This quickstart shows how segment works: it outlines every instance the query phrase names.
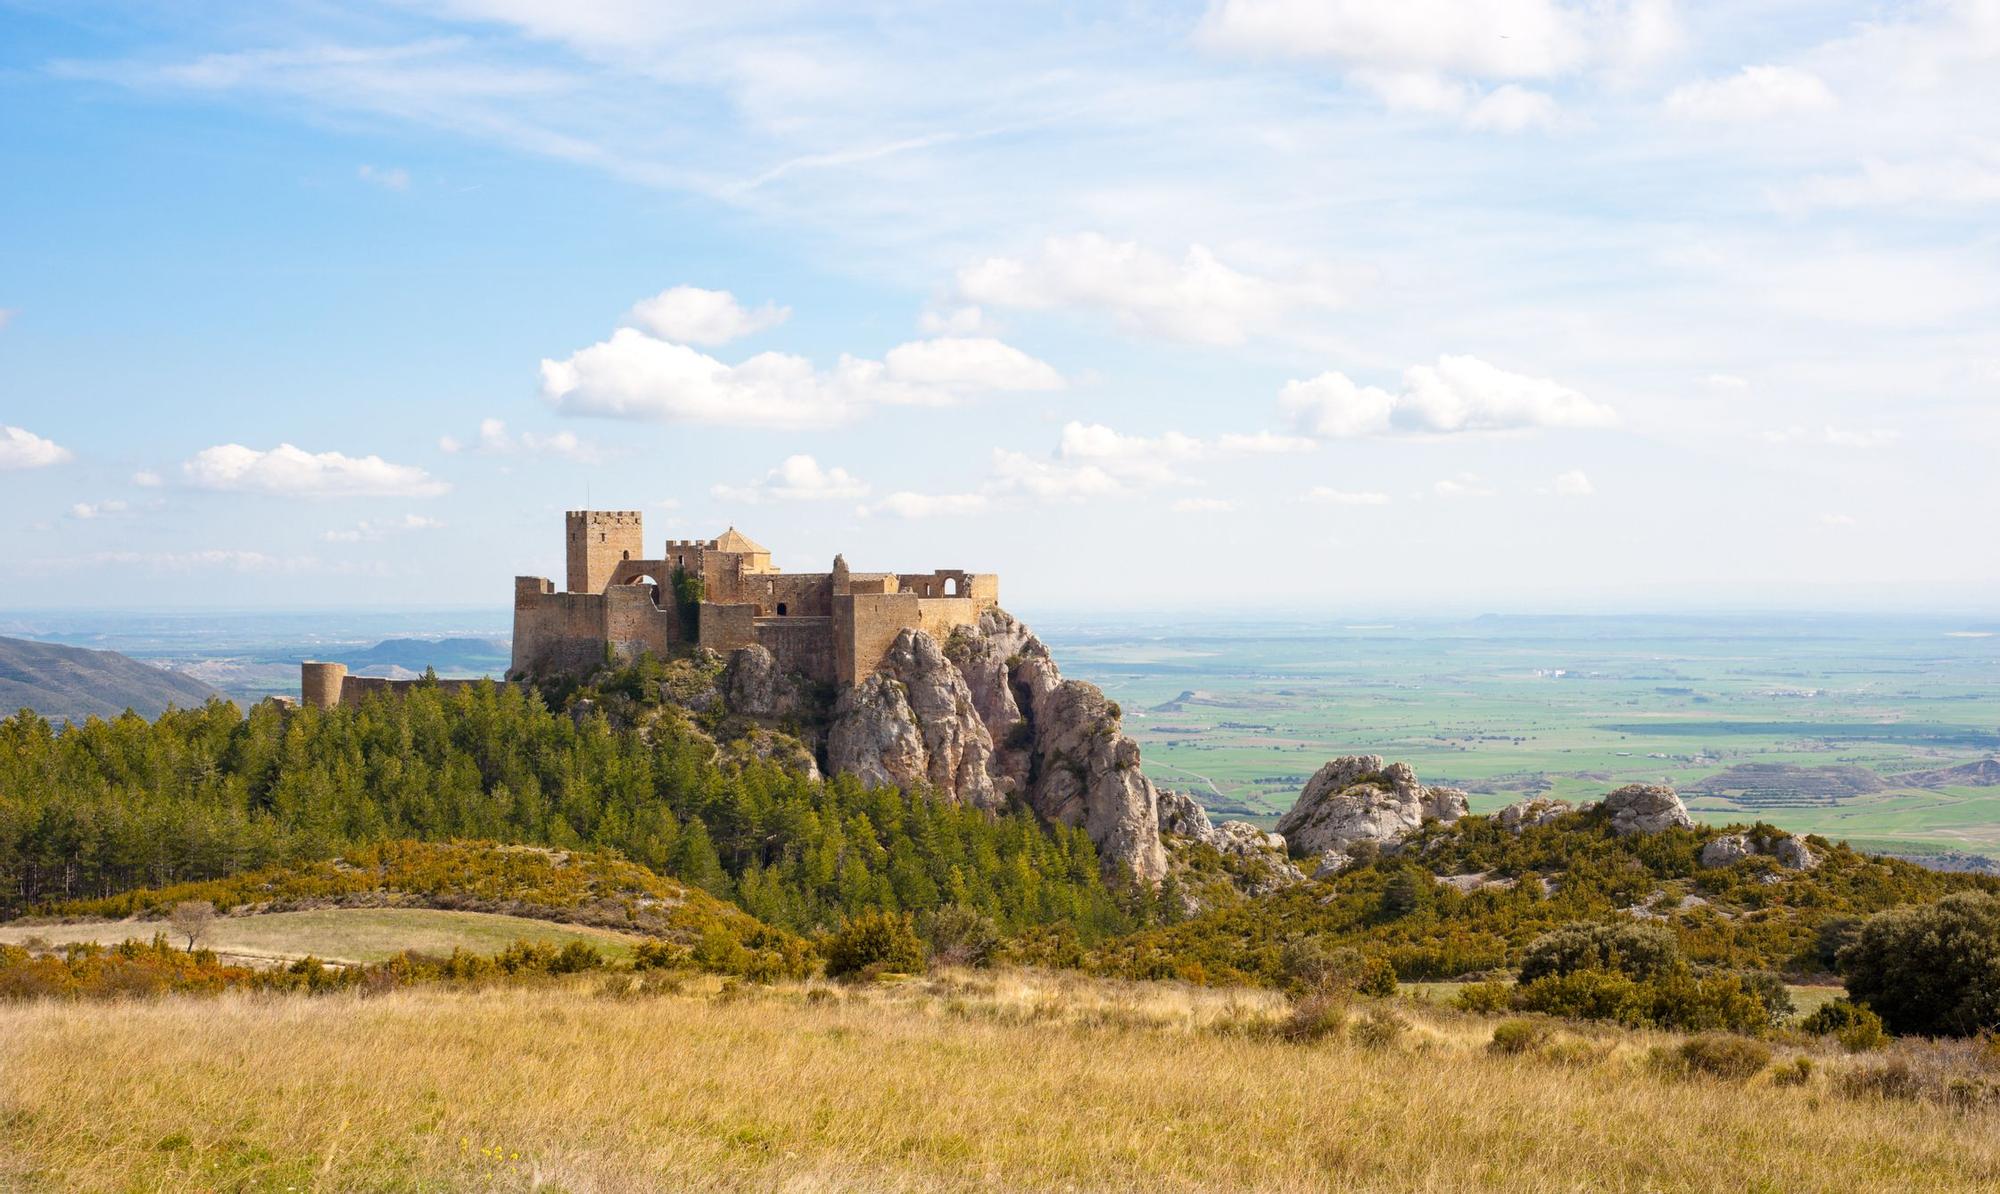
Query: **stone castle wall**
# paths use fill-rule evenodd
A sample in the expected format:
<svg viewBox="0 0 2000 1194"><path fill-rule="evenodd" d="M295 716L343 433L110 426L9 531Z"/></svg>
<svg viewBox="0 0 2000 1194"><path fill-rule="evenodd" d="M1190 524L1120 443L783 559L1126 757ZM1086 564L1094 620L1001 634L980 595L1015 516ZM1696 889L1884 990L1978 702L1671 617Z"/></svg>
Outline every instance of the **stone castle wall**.
<svg viewBox="0 0 2000 1194"><path fill-rule="evenodd" d="M575 593L601 593L610 582L612 571L618 561L643 557L643 517L640 511L571 511L566 514L566 590Z"/></svg>
<svg viewBox="0 0 2000 1194"><path fill-rule="evenodd" d="M322 710L360 703L371 695L403 696L417 686L429 683L448 694L489 682L505 688L512 684L507 681L491 681L487 678L469 679L395 679L349 675L345 664L327 662L309 661L301 664L301 696L303 704Z"/></svg>

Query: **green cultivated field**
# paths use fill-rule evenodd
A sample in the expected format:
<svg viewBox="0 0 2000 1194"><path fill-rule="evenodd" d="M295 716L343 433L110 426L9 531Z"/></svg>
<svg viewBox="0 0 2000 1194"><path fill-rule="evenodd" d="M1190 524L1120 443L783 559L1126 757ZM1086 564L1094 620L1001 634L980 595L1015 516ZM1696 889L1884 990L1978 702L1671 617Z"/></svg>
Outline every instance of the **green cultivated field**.
<svg viewBox="0 0 2000 1194"><path fill-rule="evenodd" d="M1329 756L1369 752L1412 763L1423 780L1467 787L1475 811L1488 811L1532 793L1593 800L1618 783L1664 780L1680 789L1697 817L1714 823L1761 820L1882 850L2000 854L2000 767L1978 776L1935 774L2000 755L2000 623L1974 620L1838 617L1488 617L1465 621L1352 624L1119 622L1039 625L1069 675L1098 682L1121 705L1155 782L1194 791L1213 812L1268 823L1288 807L1307 777Z"/></svg>

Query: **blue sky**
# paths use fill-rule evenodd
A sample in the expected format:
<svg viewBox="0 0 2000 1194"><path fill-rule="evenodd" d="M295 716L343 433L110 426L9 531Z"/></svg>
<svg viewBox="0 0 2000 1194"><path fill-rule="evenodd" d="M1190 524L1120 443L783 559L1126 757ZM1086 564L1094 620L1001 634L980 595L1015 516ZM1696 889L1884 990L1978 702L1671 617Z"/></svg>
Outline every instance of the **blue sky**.
<svg viewBox="0 0 2000 1194"><path fill-rule="evenodd" d="M0 3L0 606L503 604L515 573L560 575L560 511L585 504L646 510L651 540L745 528L790 568L959 566L1001 572L1010 606L1269 604L1334 612L1738 606L1988 609L2000 598L2000 222L2000 2L1871 5L1540 0L1076 5L706 5L478 0L343 5Z"/></svg>

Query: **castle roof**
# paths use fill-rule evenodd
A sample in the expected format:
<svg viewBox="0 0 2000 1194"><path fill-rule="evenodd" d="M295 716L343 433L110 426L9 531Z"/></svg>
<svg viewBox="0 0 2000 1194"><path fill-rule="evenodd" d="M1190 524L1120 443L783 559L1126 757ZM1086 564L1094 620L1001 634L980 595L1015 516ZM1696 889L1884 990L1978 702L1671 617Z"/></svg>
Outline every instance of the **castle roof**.
<svg viewBox="0 0 2000 1194"><path fill-rule="evenodd" d="M724 552L769 554L768 549L757 543L730 526L715 542L716 550Z"/></svg>

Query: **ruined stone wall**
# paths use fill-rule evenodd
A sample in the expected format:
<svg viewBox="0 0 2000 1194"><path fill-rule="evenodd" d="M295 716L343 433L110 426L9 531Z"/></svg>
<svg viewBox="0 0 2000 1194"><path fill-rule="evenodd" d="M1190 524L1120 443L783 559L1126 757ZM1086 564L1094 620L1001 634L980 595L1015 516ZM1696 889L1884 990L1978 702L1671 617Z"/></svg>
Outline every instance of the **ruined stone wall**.
<svg viewBox="0 0 2000 1194"><path fill-rule="evenodd" d="M539 675L586 671L601 664L604 656L606 599L600 594L556 593L551 583L544 578L517 577L511 667L511 675Z"/></svg>
<svg viewBox="0 0 2000 1194"><path fill-rule="evenodd" d="M619 561L644 557L642 512L637 511L569 511L566 515L566 590L577 593L601 593L609 582Z"/></svg>
<svg viewBox="0 0 2000 1194"><path fill-rule="evenodd" d="M919 627L941 643L948 640L952 630L958 627L973 627L977 625L980 612L978 605L971 597L954 598L925 598L919 600Z"/></svg>
<svg viewBox="0 0 2000 1194"><path fill-rule="evenodd" d="M759 617L805 616L810 617L829 617L832 612L832 579L830 574L801 574L769 573L745 575L738 580L736 592L726 598L716 597L717 601L728 600L756 605Z"/></svg>
<svg viewBox="0 0 2000 1194"><path fill-rule="evenodd" d="M704 601L700 607L698 623L700 646L725 654L738 648L751 645L757 641L755 627L756 607L748 604L722 604Z"/></svg>
<svg viewBox="0 0 2000 1194"><path fill-rule="evenodd" d="M919 626L921 622L920 599L913 595L900 593L878 594L859 593L835 600L835 636L837 679L842 685L852 685L875 670L889 647L902 629Z"/></svg>
<svg viewBox="0 0 2000 1194"><path fill-rule="evenodd" d="M756 618L754 625L756 641L771 652L779 669L822 683L835 683L838 675L835 647L834 620L830 617L786 617Z"/></svg>
<svg viewBox="0 0 2000 1194"><path fill-rule="evenodd" d="M342 688L341 703L348 705L357 704L371 695L379 694L400 697L427 681L418 678L409 680L368 677L346 676ZM487 682L487 679L441 678L433 681L446 695ZM492 681L500 687L518 686L505 681Z"/></svg>
<svg viewBox="0 0 2000 1194"><path fill-rule="evenodd" d="M301 664L301 699L303 704L322 709L332 708L340 704L343 684L347 677L347 666L341 663L308 661Z"/></svg>
<svg viewBox="0 0 2000 1194"><path fill-rule="evenodd" d="M662 586L659 596L663 604L656 604L654 586L647 584L612 585L603 595L605 636L620 657L629 660L646 651L665 659L674 644L683 641L678 608L669 590Z"/></svg>

